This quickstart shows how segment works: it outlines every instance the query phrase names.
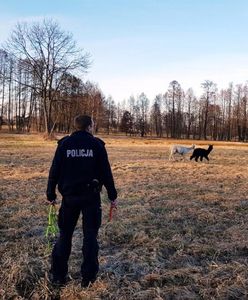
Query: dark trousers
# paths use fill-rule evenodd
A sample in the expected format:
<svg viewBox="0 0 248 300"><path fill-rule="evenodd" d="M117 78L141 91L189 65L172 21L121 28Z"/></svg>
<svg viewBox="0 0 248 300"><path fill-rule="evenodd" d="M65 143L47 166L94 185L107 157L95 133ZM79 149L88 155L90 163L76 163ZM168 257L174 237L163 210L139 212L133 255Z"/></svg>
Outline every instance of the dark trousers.
<svg viewBox="0 0 248 300"><path fill-rule="evenodd" d="M84 234L82 251L83 255L83 261L81 267L81 274L84 279L89 280L94 280L99 270L98 253L99 248L97 240L98 231L101 225L101 213L100 195L95 193L90 194L78 197L67 197L63 198L61 207L60 207L58 219L58 224L60 231L60 235L52 251L52 260L51 269L54 279L59 280L65 278L68 272L68 262L71 251L73 233L81 212L82 212L82 220L83 236Z"/></svg>

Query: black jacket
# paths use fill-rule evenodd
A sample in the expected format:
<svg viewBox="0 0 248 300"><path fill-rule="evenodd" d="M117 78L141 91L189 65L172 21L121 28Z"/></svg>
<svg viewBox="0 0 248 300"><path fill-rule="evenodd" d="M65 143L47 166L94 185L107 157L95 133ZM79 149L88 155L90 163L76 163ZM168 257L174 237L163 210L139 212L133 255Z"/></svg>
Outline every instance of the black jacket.
<svg viewBox="0 0 248 300"><path fill-rule="evenodd" d="M51 201L56 199L56 195L55 191L57 183L58 185L58 189L62 196L73 196L82 195L94 178L100 182L100 185L104 185L107 190L108 198L112 201L117 198L117 192L115 188L114 182L104 142L85 131L76 131L69 136L65 137L58 142L58 144L49 174L47 190L47 199Z"/></svg>

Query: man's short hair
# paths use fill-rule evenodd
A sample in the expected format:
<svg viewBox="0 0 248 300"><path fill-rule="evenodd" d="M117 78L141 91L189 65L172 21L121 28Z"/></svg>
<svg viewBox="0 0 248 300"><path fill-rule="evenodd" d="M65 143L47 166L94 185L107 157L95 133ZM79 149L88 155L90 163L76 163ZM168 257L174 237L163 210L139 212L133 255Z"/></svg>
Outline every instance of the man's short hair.
<svg viewBox="0 0 248 300"><path fill-rule="evenodd" d="M85 130L90 126L92 125L92 118L90 116L86 115L79 115L74 118L74 125L77 130Z"/></svg>

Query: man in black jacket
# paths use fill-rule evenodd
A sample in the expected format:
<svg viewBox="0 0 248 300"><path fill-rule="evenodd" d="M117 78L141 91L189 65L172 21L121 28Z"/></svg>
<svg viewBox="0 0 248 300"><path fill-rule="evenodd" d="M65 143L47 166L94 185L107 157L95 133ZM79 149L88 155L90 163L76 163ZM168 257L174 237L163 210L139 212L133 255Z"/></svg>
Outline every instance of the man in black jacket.
<svg viewBox="0 0 248 300"><path fill-rule="evenodd" d="M56 200L56 196L55 189L58 184L58 189L62 196L62 203L59 211L58 222L60 231L60 235L53 249L52 254L51 273L52 271L52 282L59 285L65 284L67 280L68 266L68 261L71 250L72 236L81 211L82 213L82 224L84 237L82 250L83 254L83 262L81 266L82 284L82 288L87 286L95 281L99 269L98 256L98 247L97 237L101 222L101 208L100 189L103 184L106 189L112 206L116 205L117 194L104 142L91 134L93 126L93 120L88 116L77 116L73 122L77 130L69 136L65 137L59 141L49 174L47 190L47 200L54 204Z"/></svg>

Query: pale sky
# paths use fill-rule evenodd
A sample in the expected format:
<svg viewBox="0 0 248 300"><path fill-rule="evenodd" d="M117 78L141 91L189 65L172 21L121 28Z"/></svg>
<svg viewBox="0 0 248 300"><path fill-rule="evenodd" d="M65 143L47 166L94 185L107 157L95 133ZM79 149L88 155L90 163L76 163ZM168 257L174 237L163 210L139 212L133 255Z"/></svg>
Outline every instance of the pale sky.
<svg viewBox="0 0 248 300"><path fill-rule="evenodd" d="M248 79L248 41L247 37L248 21L248 0L242 0L81 0L31 0L0 0L0 44L5 41L16 23L20 21L34 21L41 20L45 17L52 18L58 22L64 30L72 33L78 45L91 54L93 64L85 78L97 83L106 96L111 95L117 103L143 92L148 96L151 102L157 94L165 92L172 80L177 80L185 90L191 87L198 96L201 92L201 83L207 79L216 82L219 88L226 88L230 82L236 83L245 83Z"/></svg>

